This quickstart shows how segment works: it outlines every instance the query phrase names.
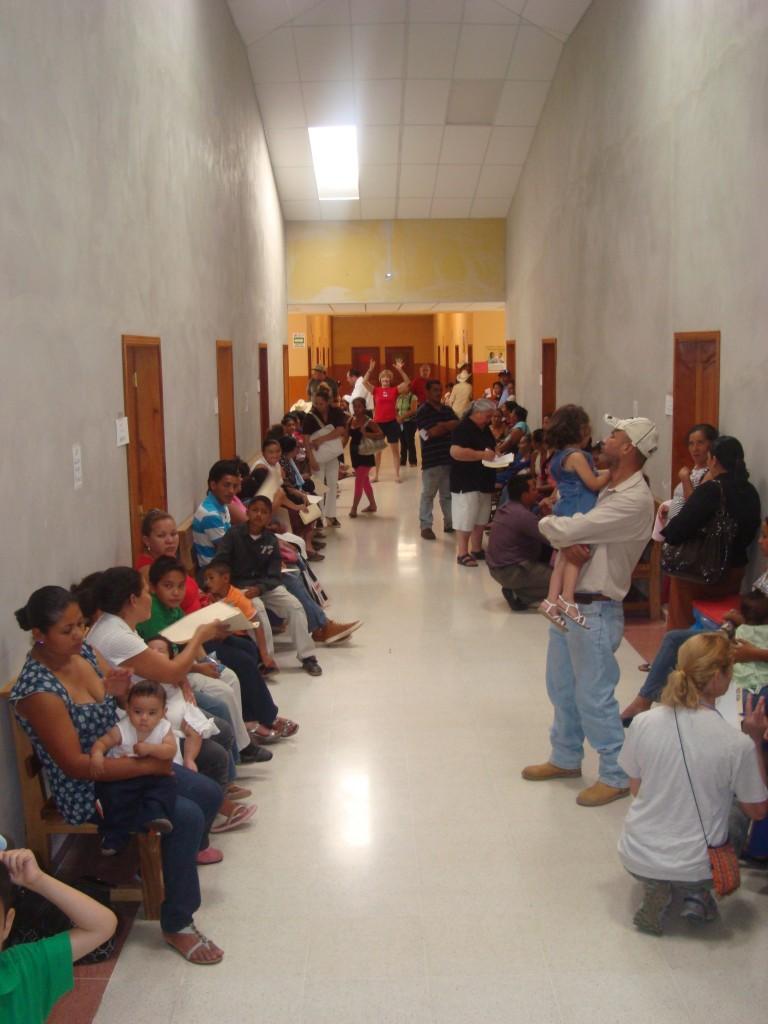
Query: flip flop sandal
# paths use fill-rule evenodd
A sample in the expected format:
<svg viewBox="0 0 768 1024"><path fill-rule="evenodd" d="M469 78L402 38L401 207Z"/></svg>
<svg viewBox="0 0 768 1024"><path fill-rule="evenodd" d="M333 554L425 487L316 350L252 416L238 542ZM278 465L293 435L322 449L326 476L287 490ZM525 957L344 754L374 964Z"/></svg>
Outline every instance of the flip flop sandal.
<svg viewBox="0 0 768 1024"><path fill-rule="evenodd" d="M457 559L457 564L466 567L477 567L478 563L471 555L467 554L466 555L458 556Z"/></svg>
<svg viewBox="0 0 768 1024"><path fill-rule="evenodd" d="M296 734L299 728L299 724L291 720L280 718L276 718L273 724L273 730L276 731L280 738L288 738Z"/></svg>
<svg viewBox="0 0 768 1024"><path fill-rule="evenodd" d="M258 732L255 730L248 730L250 736L254 742L260 745L268 745L276 742L281 738L278 732L272 728L267 733L263 734Z"/></svg>
<svg viewBox="0 0 768 1024"><path fill-rule="evenodd" d="M562 631L566 631L567 627L566 622L559 613L557 605L545 598L538 607L537 611L546 618L553 625Z"/></svg>
<svg viewBox="0 0 768 1024"><path fill-rule="evenodd" d="M165 939L166 944L188 962L194 965L205 966L217 964L223 960L224 953L220 951L220 955L214 959L195 959L196 952L200 949L210 949L214 944L206 937L193 925L173 934L194 934L199 940L186 951L181 950L173 943Z"/></svg>
<svg viewBox="0 0 768 1024"><path fill-rule="evenodd" d="M589 629L586 617L581 613L577 604L566 601L561 594L558 598L557 605L559 611L563 613L567 621L572 622L585 629ZM572 613L571 609L575 610Z"/></svg>
<svg viewBox="0 0 768 1024"><path fill-rule="evenodd" d="M218 834L233 830L245 824L253 818L257 811L257 807L254 803L248 806L240 805L227 816L221 816L224 820L219 824L215 824L208 830L212 834Z"/></svg>

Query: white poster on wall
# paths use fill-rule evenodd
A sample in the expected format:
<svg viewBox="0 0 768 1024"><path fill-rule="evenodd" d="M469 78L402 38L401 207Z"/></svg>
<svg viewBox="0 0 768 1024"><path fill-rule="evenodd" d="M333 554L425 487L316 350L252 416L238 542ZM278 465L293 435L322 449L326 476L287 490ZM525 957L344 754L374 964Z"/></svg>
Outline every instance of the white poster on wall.
<svg viewBox="0 0 768 1024"><path fill-rule="evenodd" d="M306 349L306 339L304 334L300 333L294 333L292 336L292 349Z"/></svg>

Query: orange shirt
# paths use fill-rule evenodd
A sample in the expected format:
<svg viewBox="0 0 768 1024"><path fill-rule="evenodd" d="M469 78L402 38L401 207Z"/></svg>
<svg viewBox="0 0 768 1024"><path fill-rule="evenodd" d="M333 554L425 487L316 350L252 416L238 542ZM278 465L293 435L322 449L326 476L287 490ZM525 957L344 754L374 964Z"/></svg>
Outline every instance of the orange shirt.
<svg viewBox="0 0 768 1024"><path fill-rule="evenodd" d="M255 609L250 599L246 597L243 591L231 585L227 594L223 599L228 604L240 610L247 619L252 619L255 614Z"/></svg>

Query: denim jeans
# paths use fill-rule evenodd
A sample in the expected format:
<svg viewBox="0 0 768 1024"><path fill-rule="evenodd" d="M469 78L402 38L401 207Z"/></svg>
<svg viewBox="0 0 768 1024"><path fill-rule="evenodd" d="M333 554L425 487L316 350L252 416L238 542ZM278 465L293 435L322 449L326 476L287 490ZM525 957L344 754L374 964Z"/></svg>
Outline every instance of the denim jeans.
<svg viewBox="0 0 768 1024"><path fill-rule="evenodd" d="M243 718L247 721L256 721L267 726L271 725L277 716L278 709L259 669L258 650L252 641L244 637L230 636L222 641L210 642L204 646L207 651L215 650L218 660L226 666L234 671L240 683L243 711Z"/></svg>
<svg viewBox="0 0 768 1024"><path fill-rule="evenodd" d="M564 632L550 626L546 670L546 683L548 695L554 707L554 718L550 734L552 763L566 769L579 768L583 758L585 737L599 755L599 780L608 785L621 788L628 786L628 777L618 764L618 756L624 742L624 733L614 692L621 673L615 655L623 634L623 609L620 601L597 601L580 606L590 629L585 629L573 624Z"/></svg>
<svg viewBox="0 0 768 1024"><path fill-rule="evenodd" d="M288 592L299 600L306 614L308 629L311 634L315 630L324 626L328 621L327 617L320 606L309 594L303 581L298 573L281 573L281 582Z"/></svg>
<svg viewBox="0 0 768 1024"><path fill-rule="evenodd" d="M420 529L432 528L433 522L433 507L435 495L439 492L439 498L443 519L444 528L452 527L451 508L450 475L450 465L439 465L422 470L422 486L419 509Z"/></svg>
<svg viewBox="0 0 768 1024"><path fill-rule="evenodd" d="M666 684L669 674L674 670L677 660L677 654L680 647L685 641L700 630L694 629L681 629L669 631L665 634L658 651L654 658L649 672L639 694L642 697L652 701L658 701Z"/></svg>
<svg viewBox="0 0 768 1024"><path fill-rule="evenodd" d="M162 837L161 850L165 895L161 908L161 927L164 932L177 932L191 923L195 912L200 906L201 898L196 859L197 852L209 845L208 832L221 802L221 789L210 779L198 773L192 772L179 765L174 765L173 770L177 783L177 800L171 819L174 827L172 832Z"/></svg>

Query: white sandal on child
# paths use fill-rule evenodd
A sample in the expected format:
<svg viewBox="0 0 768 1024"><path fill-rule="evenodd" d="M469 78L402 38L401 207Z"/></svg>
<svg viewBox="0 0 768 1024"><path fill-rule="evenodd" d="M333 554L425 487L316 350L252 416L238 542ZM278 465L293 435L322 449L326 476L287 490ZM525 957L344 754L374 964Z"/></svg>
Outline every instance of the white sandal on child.
<svg viewBox="0 0 768 1024"><path fill-rule="evenodd" d="M567 627L566 622L559 613L557 604L551 602L547 599L543 599L536 610L545 617L553 625L562 631L566 631Z"/></svg>
<svg viewBox="0 0 768 1024"><path fill-rule="evenodd" d="M581 612L577 604L566 601L562 595L558 595L557 606L559 611L563 613L567 620L585 629L589 629L586 618Z"/></svg>

